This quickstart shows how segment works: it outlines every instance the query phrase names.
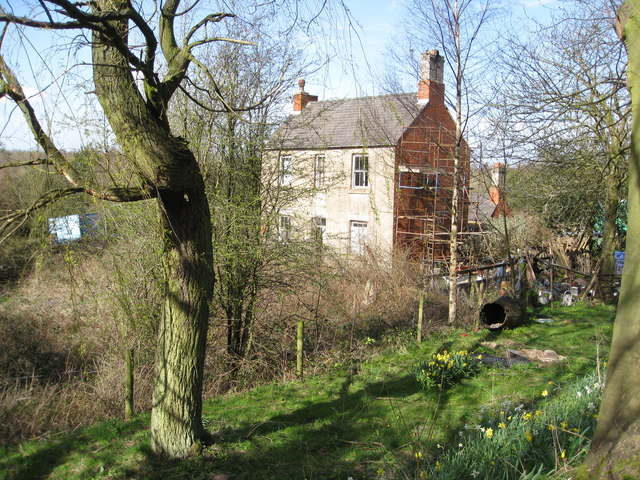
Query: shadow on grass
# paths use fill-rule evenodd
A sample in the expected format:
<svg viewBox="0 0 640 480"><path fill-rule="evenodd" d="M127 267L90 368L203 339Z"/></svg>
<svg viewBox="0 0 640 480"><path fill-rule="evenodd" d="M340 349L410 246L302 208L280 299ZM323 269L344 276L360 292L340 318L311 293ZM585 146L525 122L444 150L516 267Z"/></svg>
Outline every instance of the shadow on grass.
<svg viewBox="0 0 640 480"><path fill-rule="evenodd" d="M396 378L386 382L374 382L353 390L354 377L348 373L342 380L340 389L333 400L316 402L287 413L274 415L263 420L248 421L236 427L223 429L213 433L214 444L198 458L183 461L178 464L160 460L146 449L147 461L131 474L137 478L163 479L176 478L212 478L217 473L231 475L231 479L326 479L371 476L375 469L367 466L381 460L396 443L398 447L408 439L390 438L387 431L384 441L364 440L376 438L376 430L384 430L384 403L390 399L399 399L416 393L417 389L414 379L408 375Z"/></svg>
<svg viewBox="0 0 640 480"><path fill-rule="evenodd" d="M66 433L57 438L50 438L45 441L35 440L9 455L2 455L6 457L0 462L0 478L15 479L38 479L63 477L68 478L94 478L105 465L111 465L117 462L118 450L114 445L120 442L148 427L148 419L144 417L138 417L127 423L116 421L104 422L75 433ZM64 464L68 462L76 465L80 463L82 467L70 472ZM70 457L83 458L82 462L70 462Z"/></svg>

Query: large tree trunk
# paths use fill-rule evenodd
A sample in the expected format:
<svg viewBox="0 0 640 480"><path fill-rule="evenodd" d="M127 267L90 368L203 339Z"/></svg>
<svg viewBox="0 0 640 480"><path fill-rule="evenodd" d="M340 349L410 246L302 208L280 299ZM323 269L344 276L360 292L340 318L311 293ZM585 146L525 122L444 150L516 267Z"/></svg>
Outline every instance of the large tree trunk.
<svg viewBox="0 0 640 480"><path fill-rule="evenodd" d="M190 191L166 192L160 195L160 208L164 226L164 244L163 262L166 285L164 308L160 324L156 357L155 378L151 424L153 449L164 456L181 458L195 453L205 438L201 417L202 405L202 388L209 306L213 284L210 215L201 177Z"/></svg>
<svg viewBox="0 0 640 480"><path fill-rule="evenodd" d="M628 84L631 92L633 125L632 130L632 144L629 177L629 228L627 238L627 254L609 361L605 392L593 441L586 463L589 469L583 478L639 478L640 473L640 369L640 295L640 216L640 86L640 0L627 0L618 12L619 26L626 38L625 42L629 58L628 75Z"/></svg>
<svg viewBox="0 0 640 480"><path fill-rule="evenodd" d="M203 181L196 159L183 140L172 135L169 129L165 110L141 95L121 48L116 48L113 37L104 36L115 29L126 46L127 22L119 20L108 22L109 29L94 32L92 47L96 93L119 143L143 186L156 192L161 220L163 241L163 261L165 284L165 299L159 328L151 425L153 447L156 452L171 458L181 458L193 453L205 438L201 420L203 370L209 307L213 286L211 227L210 214ZM103 0L96 5L114 4L116 0Z"/></svg>

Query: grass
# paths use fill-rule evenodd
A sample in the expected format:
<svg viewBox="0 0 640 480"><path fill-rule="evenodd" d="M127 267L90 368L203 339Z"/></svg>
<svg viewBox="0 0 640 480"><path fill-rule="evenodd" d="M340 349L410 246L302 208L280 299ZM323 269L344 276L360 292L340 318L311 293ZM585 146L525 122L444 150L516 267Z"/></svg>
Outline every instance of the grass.
<svg viewBox="0 0 640 480"><path fill-rule="evenodd" d="M552 383L555 389L560 389L593 372L598 358L606 359L613 326L614 309L579 305L570 308L545 309L536 313L554 319L553 323L531 323L513 330L497 333L464 329L445 329L428 334L422 345L417 345L405 334L390 336L373 347L363 349L348 363L334 365L329 373L300 381L269 384L241 394L232 394L210 399L205 404L203 413L205 424L213 435L214 443L198 457L179 462L161 462L149 451L148 415L143 415L128 423L114 421L101 423L73 433L65 433L0 449L0 479L33 479L37 478L90 479L142 478L147 479L212 479L218 474L228 474L233 479L335 479L421 478L413 468L419 455L421 461L433 463L458 445L459 432L482 417L499 410L506 400L529 409L544 408L547 401L540 393ZM477 375L445 390L423 391L410 373L416 365L442 350L464 350L502 355L506 346L516 350L524 348L551 349L568 359L550 366L518 365L508 369L486 368ZM486 341L499 345L496 349L488 348Z"/></svg>

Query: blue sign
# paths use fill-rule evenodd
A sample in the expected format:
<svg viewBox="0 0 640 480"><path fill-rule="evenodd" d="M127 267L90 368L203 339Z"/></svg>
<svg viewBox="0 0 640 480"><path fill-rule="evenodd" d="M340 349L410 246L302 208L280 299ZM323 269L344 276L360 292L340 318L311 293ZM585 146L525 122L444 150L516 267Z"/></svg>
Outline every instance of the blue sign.
<svg viewBox="0 0 640 480"><path fill-rule="evenodd" d="M621 276L624 265L625 260L626 252L622 251L615 251L614 254L615 263L614 266L614 274L619 275Z"/></svg>

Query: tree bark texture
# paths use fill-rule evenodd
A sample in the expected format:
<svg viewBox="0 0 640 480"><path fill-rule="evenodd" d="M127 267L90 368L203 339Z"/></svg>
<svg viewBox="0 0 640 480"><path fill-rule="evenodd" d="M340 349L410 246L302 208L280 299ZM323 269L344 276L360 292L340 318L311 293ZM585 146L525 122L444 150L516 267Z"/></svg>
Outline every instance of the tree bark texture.
<svg viewBox="0 0 640 480"><path fill-rule="evenodd" d="M629 218L626 257L610 355L605 390L597 427L586 463L589 472L582 472L583 478L640 478L640 375L640 295L640 214L640 86L640 0L627 0L618 12L619 32L624 34L629 60L627 81L631 92L633 125L629 180Z"/></svg>
<svg viewBox="0 0 640 480"><path fill-rule="evenodd" d="M457 271L458 267L458 244L459 200L460 177L462 149L462 86L463 74L461 60L461 45L459 17L459 11L457 1L454 8L454 35L456 58L456 132L454 153L453 178L453 185L451 211L450 249L449 270L449 290L448 323L454 323L457 321L458 297L458 275Z"/></svg>
<svg viewBox="0 0 640 480"><path fill-rule="evenodd" d="M196 159L183 140L172 135L163 113L151 101L142 96L131 73L130 65L122 52L103 31L94 31L92 47L96 93L119 143L143 186L156 192L163 231L163 263L165 283L165 299L159 328L151 425L153 447L156 452L170 458L182 458L195 452L205 436L201 420L203 371L209 308L213 286L212 251L210 214L203 181ZM105 32L117 30L126 46L127 21L109 21ZM103 0L96 5L107 4L108 0Z"/></svg>

